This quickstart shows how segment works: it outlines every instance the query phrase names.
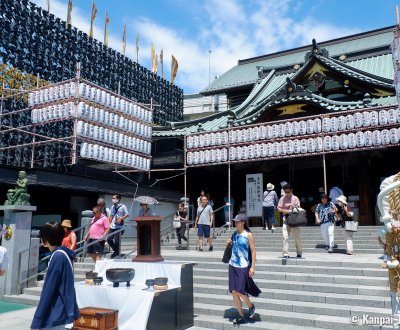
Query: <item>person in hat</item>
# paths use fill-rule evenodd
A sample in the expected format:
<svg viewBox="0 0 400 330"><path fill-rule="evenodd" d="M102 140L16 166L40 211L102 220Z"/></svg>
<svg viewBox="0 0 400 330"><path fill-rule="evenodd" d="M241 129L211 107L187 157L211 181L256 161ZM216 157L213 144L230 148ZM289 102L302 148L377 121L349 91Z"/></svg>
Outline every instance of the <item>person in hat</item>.
<svg viewBox="0 0 400 330"><path fill-rule="evenodd" d="M351 211L351 207L347 204L347 199L344 195L340 195L336 200L338 204L337 212L337 216L339 219L339 223L342 228L345 241L346 241L346 253L351 256L354 252L353 251L353 232L351 231L346 231L345 226L345 222L348 221L353 221L353 212Z"/></svg>
<svg viewBox="0 0 400 330"><path fill-rule="evenodd" d="M256 250L253 237L246 223L247 217L243 214L239 214L233 219L236 230L227 242L228 244L232 244L232 251L231 258L229 262L229 289L232 294L234 304L239 315L233 322L235 324L240 324L245 323L245 316L242 307L242 301L244 301L248 307L248 318L253 319L255 315L255 305L249 300L249 295L256 297L258 297L261 291L254 282L252 278L255 274L256 258Z"/></svg>
<svg viewBox="0 0 400 330"><path fill-rule="evenodd" d="M75 232L72 231L72 229L71 220L66 219L62 221L61 225L63 228L65 233L61 246L64 246L70 249L71 250L75 250L77 247L77 238Z"/></svg>
<svg viewBox="0 0 400 330"><path fill-rule="evenodd" d="M272 183L268 183L266 187L266 191L264 191L263 196L263 218L264 222L263 229L264 231L268 225L268 229L273 231L274 233L275 227L275 210L277 205L279 201L278 197L274 189L275 188L273 184Z"/></svg>
<svg viewBox="0 0 400 330"><path fill-rule="evenodd" d="M315 212L316 224L320 224L321 232L323 238L327 249L328 253L333 253L334 243L334 232L335 216L337 209L334 203L329 202L329 198L327 194L321 194L321 203L318 204Z"/></svg>
<svg viewBox="0 0 400 330"><path fill-rule="evenodd" d="M121 201L121 194L114 194L112 197L112 202L113 204L110 211L111 214L109 218L110 222L110 235L117 231L117 233L108 237L107 240L108 245L112 248L114 252L112 253L111 258L114 258L120 256L120 248L121 236L123 233L123 231L119 231L124 227L124 221L129 217L129 213L127 208Z"/></svg>
<svg viewBox="0 0 400 330"><path fill-rule="evenodd" d="M8 268L8 263L9 263L7 250L5 247L1 246L0 247L0 276L6 275L5 274ZM0 226L0 239L5 232L5 231L1 225Z"/></svg>

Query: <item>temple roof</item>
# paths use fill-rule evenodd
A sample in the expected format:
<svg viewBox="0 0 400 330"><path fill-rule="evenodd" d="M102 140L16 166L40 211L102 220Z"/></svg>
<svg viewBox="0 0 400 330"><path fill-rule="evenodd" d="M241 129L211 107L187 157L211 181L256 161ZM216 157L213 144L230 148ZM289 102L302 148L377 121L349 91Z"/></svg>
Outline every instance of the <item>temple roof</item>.
<svg viewBox="0 0 400 330"><path fill-rule="evenodd" d="M299 115L303 112L310 111L319 111L323 113L335 112L345 110L362 109L368 107L391 106L397 104L393 82L393 69L392 58L389 47L392 40L392 28L386 28L322 43L318 45L315 41L310 46L257 58L240 61L238 65L223 75L204 90L205 95L213 90L221 92L221 88L251 86L252 90L246 99L238 106L234 107L227 111L218 112L206 117L190 121L172 123L167 127L154 127L153 136L180 136L201 131L210 131L226 127L229 119L234 126L250 124L260 121L268 121L269 116L274 116L284 120L284 115ZM334 100L331 95L322 88L317 89L318 85L328 79L332 90L348 88L355 96L349 100L345 98ZM321 79L315 87L310 81L313 76ZM288 63L298 65L297 67L285 68Z"/></svg>

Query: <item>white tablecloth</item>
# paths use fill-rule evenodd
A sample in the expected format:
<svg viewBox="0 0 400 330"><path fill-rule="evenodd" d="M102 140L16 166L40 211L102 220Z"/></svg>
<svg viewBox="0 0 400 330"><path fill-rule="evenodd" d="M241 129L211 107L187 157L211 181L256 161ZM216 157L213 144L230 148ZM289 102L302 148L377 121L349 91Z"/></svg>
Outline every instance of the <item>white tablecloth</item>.
<svg viewBox="0 0 400 330"><path fill-rule="evenodd" d="M182 262L167 261L154 263L133 262L125 260L101 260L96 263L95 271L104 278L101 286L90 286L83 283L75 283L77 301L79 308L88 307L99 307L119 310L118 322L120 330L145 330L150 312L155 292L152 288L148 290L142 290L146 288L145 279L153 279L157 277L168 277L168 284L169 290L180 287L180 279ZM110 268L135 268L135 276L131 283L131 287L126 287L126 283L121 283L118 288L111 287L113 284L106 279L106 270Z"/></svg>
<svg viewBox="0 0 400 330"><path fill-rule="evenodd" d="M104 259L96 262L95 270L98 274L98 276L102 276L104 281L103 283L110 284L106 278L106 270L112 268L131 268L135 269L135 276L131 283L138 284L144 284L147 279L153 279L157 277L168 277L168 286L180 286L180 278L181 274L182 262L168 261L157 262L153 263L139 262L134 262L127 260Z"/></svg>

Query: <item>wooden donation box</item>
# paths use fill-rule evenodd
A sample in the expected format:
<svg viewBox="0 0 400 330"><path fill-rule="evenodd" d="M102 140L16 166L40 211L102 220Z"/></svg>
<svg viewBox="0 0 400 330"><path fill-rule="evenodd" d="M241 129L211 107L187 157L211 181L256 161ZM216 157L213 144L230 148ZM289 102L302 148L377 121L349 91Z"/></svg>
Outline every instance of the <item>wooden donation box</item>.
<svg viewBox="0 0 400 330"><path fill-rule="evenodd" d="M92 307L86 307L80 309L81 317L74 321L73 325L72 330L87 330L91 329L106 330L118 330L118 310L109 309Z"/></svg>
<svg viewBox="0 0 400 330"><path fill-rule="evenodd" d="M164 260L160 253L161 248L160 237L160 224L163 218L159 216L142 216L134 218L137 223L137 256L131 261L138 262L158 262Z"/></svg>

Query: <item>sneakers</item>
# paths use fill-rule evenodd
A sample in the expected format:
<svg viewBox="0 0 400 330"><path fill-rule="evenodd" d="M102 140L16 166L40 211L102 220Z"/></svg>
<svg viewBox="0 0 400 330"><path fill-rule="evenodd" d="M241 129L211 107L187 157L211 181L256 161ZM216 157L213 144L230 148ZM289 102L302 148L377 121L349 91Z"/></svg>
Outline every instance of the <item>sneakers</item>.
<svg viewBox="0 0 400 330"><path fill-rule="evenodd" d="M333 247L331 247L328 249L328 253L333 253Z"/></svg>
<svg viewBox="0 0 400 330"><path fill-rule="evenodd" d="M243 316L239 316L233 321L233 325L234 324L236 325L245 323L245 319L244 315Z"/></svg>
<svg viewBox="0 0 400 330"><path fill-rule="evenodd" d="M255 306L256 305L252 304L252 307L249 308L248 313L248 317L249 319L253 319L255 315Z"/></svg>
<svg viewBox="0 0 400 330"><path fill-rule="evenodd" d="M273 225L271 229L272 233L273 233L275 229L275 227Z"/></svg>
<svg viewBox="0 0 400 330"><path fill-rule="evenodd" d="M213 245L210 245L209 250L209 251L213 251Z"/></svg>

